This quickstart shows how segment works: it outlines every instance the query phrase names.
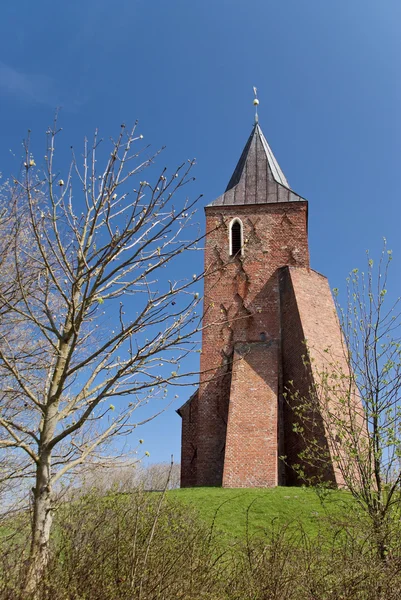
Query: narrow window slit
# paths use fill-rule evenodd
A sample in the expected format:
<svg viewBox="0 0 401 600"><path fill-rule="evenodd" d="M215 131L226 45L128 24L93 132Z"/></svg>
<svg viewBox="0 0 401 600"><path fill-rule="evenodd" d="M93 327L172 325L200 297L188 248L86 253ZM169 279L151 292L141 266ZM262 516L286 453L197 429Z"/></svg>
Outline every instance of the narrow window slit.
<svg viewBox="0 0 401 600"><path fill-rule="evenodd" d="M231 257L241 253L242 245L242 235L241 226L240 222L236 221L232 224L231 231Z"/></svg>

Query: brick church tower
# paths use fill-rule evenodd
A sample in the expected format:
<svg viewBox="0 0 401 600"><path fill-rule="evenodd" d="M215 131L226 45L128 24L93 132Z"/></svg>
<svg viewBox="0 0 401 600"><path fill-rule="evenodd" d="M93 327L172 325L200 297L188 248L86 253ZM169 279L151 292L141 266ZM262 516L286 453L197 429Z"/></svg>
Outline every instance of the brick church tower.
<svg viewBox="0 0 401 600"><path fill-rule="evenodd" d="M278 459L285 454L289 464L297 462L302 443L293 431L291 411L282 398L287 381L293 381L300 393L307 393L313 380L314 372L319 366L319 347L322 351L328 344L342 355L342 339L329 286L326 277L310 269L307 230L308 202L292 190L256 121L226 190L222 195L206 207L206 233L203 330L199 388L177 412L182 418L181 486L266 487L297 484L294 472ZM316 350L315 362L306 371L303 359L306 338ZM341 477L332 464L328 464L325 478L335 484L341 484ZM325 437L323 424L319 436Z"/></svg>

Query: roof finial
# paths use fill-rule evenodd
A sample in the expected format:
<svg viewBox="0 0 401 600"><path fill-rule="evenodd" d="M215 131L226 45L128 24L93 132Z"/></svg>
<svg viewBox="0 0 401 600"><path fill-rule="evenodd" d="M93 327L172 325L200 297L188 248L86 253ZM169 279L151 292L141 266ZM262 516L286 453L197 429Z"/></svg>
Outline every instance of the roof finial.
<svg viewBox="0 0 401 600"><path fill-rule="evenodd" d="M255 124L259 123L258 122L258 109L259 101L257 97L257 89L254 85L253 89L254 93L255 98L254 96L253 104L255 107Z"/></svg>

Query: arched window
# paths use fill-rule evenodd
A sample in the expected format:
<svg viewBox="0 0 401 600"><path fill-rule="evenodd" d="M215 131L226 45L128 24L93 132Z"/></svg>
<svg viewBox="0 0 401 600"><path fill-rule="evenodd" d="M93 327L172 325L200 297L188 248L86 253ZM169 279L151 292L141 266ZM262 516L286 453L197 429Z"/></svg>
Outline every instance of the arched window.
<svg viewBox="0 0 401 600"><path fill-rule="evenodd" d="M242 255L243 239L242 222L238 219L234 219L230 225L230 256Z"/></svg>

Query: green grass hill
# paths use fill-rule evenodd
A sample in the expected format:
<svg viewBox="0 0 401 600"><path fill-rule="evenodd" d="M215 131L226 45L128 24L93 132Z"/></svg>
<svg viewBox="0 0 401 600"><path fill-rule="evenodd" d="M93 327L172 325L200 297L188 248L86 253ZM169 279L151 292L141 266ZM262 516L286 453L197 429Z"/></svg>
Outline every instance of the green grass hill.
<svg viewBox="0 0 401 600"><path fill-rule="evenodd" d="M169 498L178 500L195 508L203 520L230 537L236 538L245 537L248 526L249 535L255 535L271 528L272 524L302 526L306 533L312 535L316 534L324 528L336 529L346 506L351 502L348 492L331 491L322 504L314 488L292 488L279 487L270 489L251 488L239 489L211 488L190 488L173 490L167 493Z"/></svg>

